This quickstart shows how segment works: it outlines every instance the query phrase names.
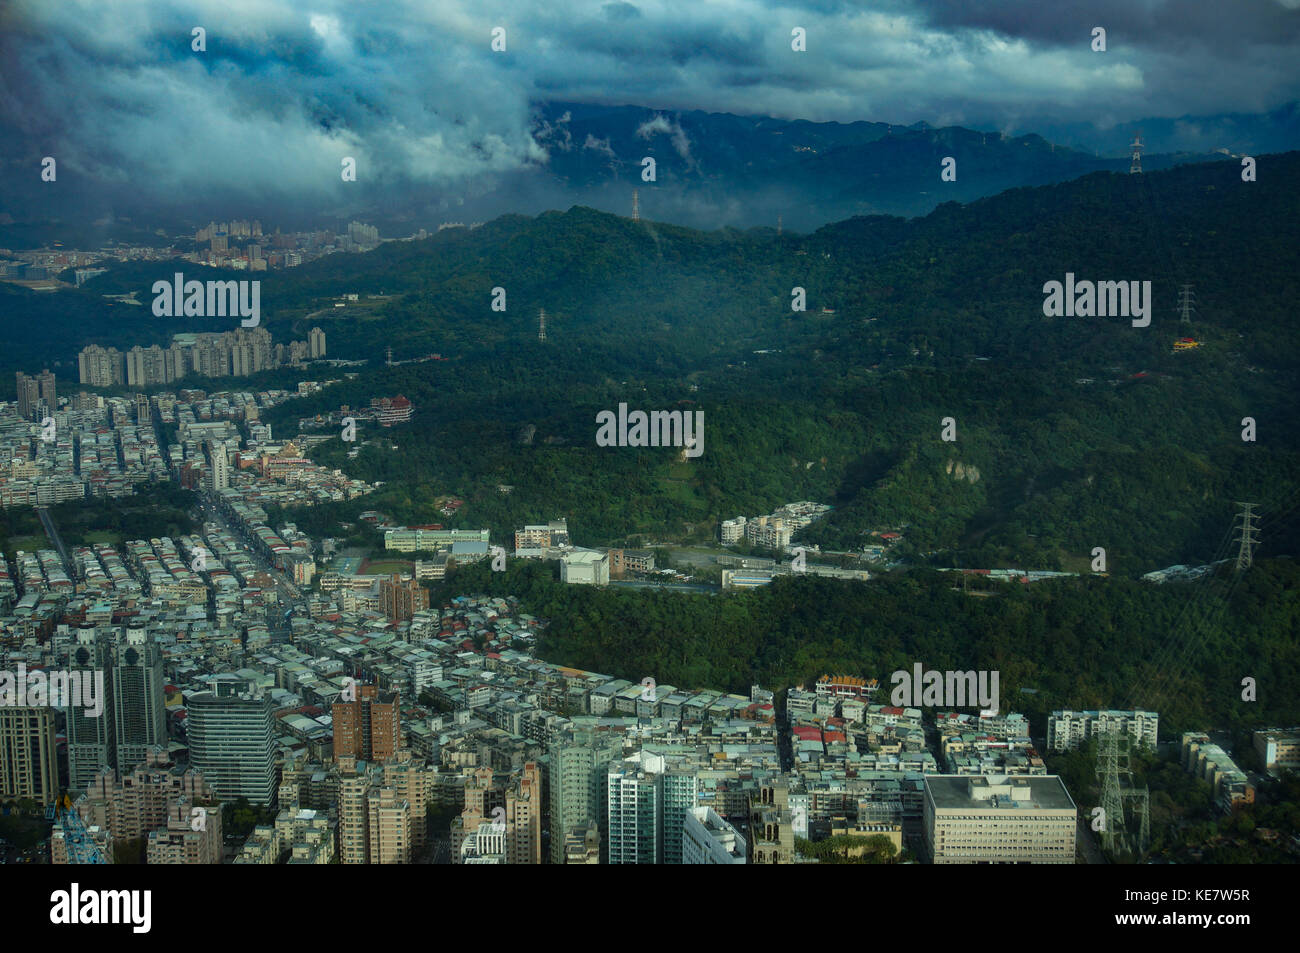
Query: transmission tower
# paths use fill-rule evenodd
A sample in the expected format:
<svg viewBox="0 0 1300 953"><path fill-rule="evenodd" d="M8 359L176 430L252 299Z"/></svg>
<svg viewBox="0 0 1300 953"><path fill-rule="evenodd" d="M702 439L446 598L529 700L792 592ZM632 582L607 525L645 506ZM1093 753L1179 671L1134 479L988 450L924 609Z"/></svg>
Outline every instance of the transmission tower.
<svg viewBox="0 0 1300 953"><path fill-rule="evenodd" d="M779 213L778 218L778 225L777 229L778 235L779 237L782 233L783 220L781 215Z"/></svg>
<svg viewBox="0 0 1300 953"><path fill-rule="evenodd" d="M1138 130L1131 147L1132 151L1130 174L1142 174L1141 159L1141 153L1143 148L1143 144L1141 138L1141 130Z"/></svg>
<svg viewBox="0 0 1300 953"><path fill-rule="evenodd" d="M1253 521L1259 518L1252 512L1255 504L1238 501L1237 505L1243 507L1243 511L1239 515L1241 536L1238 555L1236 561L1236 568L1238 572L1250 568L1253 562L1253 546L1259 543L1257 527L1253 525Z"/></svg>
<svg viewBox="0 0 1300 953"><path fill-rule="evenodd" d="M539 326L538 337L539 341L546 341L546 321L544 308L543 310L539 310Z"/></svg>
<svg viewBox="0 0 1300 953"><path fill-rule="evenodd" d="M391 367L393 366L392 354L392 350L391 346L387 346L385 350L386 360L386 366Z"/></svg>
<svg viewBox="0 0 1300 953"><path fill-rule="evenodd" d="M633 193L632 212L632 218L634 222L639 221L639 199L638 190L634 189Z"/></svg>
<svg viewBox="0 0 1300 953"><path fill-rule="evenodd" d="M1187 324L1191 324L1191 314L1195 312L1193 285L1189 284L1184 284L1180 286L1179 299L1179 308L1181 316L1181 323Z"/></svg>
<svg viewBox="0 0 1300 953"><path fill-rule="evenodd" d="M1134 785L1129 765L1129 738L1119 725L1107 725L1098 731L1097 777L1100 783L1104 823L1101 831L1103 846L1113 856L1126 852L1139 856L1146 851L1149 840L1149 791L1147 787L1138 788ZM1136 818L1138 830L1136 838L1127 831L1125 804L1131 805L1126 813Z"/></svg>

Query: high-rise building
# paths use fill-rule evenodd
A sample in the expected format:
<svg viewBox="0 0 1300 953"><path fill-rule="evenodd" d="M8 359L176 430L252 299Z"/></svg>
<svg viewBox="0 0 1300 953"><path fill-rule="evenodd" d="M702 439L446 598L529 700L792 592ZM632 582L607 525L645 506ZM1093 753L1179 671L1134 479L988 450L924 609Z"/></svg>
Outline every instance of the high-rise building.
<svg viewBox="0 0 1300 953"><path fill-rule="evenodd" d="M709 807L698 807L685 814L680 862L684 864L746 864L746 841L739 831Z"/></svg>
<svg viewBox="0 0 1300 953"><path fill-rule="evenodd" d="M221 799L245 797L253 804L270 805L275 804L277 785L276 747L272 726L270 699L249 692L234 694L235 688L218 683L218 692L202 692L188 697L186 725L191 764L201 772Z"/></svg>
<svg viewBox="0 0 1300 953"><path fill-rule="evenodd" d="M613 731L601 731L592 726L578 725L563 729L549 746L549 785L551 808L551 862L564 863L564 840L560 834L595 823L601 831L606 830L607 804L607 767L611 761L621 758L623 748L621 734ZM600 852L605 853L606 844L602 843Z"/></svg>
<svg viewBox="0 0 1300 953"><path fill-rule="evenodd" d="M526 762L512 788L507 793L505 801L505 819L507 828L506 851L509 863L537 865L542 864L542 817L544 812L542 798L542 776L537 762Z"/></svg>
<svg viewBox="0 0 1300 953"><path fill-rule="evenodd" d="M162 653L153 636L140 629L129 629L113 648L112 692L115 728L116 766L118 771L124 774L146 760L150 748L167 746L167 736L164 701L164 683Z"/></svg>
<svg viewBox="0 0 1300 953"><path fill-rule="evenodd" d="M194 814L194 806L188 797L182 797L168 807L164 827L148 832L146 846L146 861L149 865L172 864L195 865L221 864L223 855L222 820L221 811L202 808L203 814Z"/></svg>
<svg viewBox="0 0 1300 953"><path fill-rule="evenodd" d="M40 397L39 382L37 378L31 377L20 371L16 373L17 398L18 412L20 417L26 420L33 420Z"/></svg>
<svg viewBox="0 0 1300 953"><path fill-rule="evenodd" d="M29 798L44 806L52 803L60 792L55 733L55 712L51 707L0 706L0 798L7 799Z"/></svg>
<svg viewBox="0 0 1300 953"><path fill-rule="evenodd" d="M370 858L370 828L369 797L372 789L378 785L373 766L350 756L338 758L338 838L340 862L346 864L367 864Z"/></svg>
<svg viewBox="0 0 1300 953"><path fill-rule="evenodd" d="M210 490L214 492L218 492L229 488L229 458L224 441L212 440L208 442L208 452L210 460L209 476Z"/></svg>
<svg viewBox="0 0 1300 953"><path fill-rule="evenodd" d="M124 355L114 348L105 349L96 345L92 345L83 349L78 356L79 383L97 387L110 387L125 383Z"/></svg>
<svg viewBox="0 0 1300 953"><path fill-rule="evenodd" d="M415 612L429 608L429 591L413 579L405 581L400 574L393 574L390 578L381 579L379 583L380 609L390 621L409 621Z"/></svg>
<svg viewBox="0 0 1300 953"><path fill-rule="evenodd" d="M374 685L355 685L356 698L351 701L336 701L332 707L334 757L350 756L361 760L382 762L395 756L402 747L399 693L383 693Z"/></svg>
<svg viewBox="0 0 1300 953"><path fill-rule="evenodd" d="M417 854L424 850L428 843L428 824L427 809L437 781L437 769L414 759L409 751L399 751L393 760L386 761L382 766L383 786L393 790L398 797L406 801L410 807L411 828L410 833L410 847L413 854Z"/></svg>
<svg viewBox="0 0 1300 953"><path fill-rule="evenodd" d="M81 679L101 677L104 692L102 710L98 716L92 716L84 706L72 706L65 709L69 784L73 790L84 790L104 768L115 768L118 763L116 754L115 699L112 680L114 631L107 628L83 628L78 631L75 642L65 654L64 665L69 672L77 672Z"/></svg>
<svg viewBox="0 0 1300 953"><path fill-rule="evenodd" d="M662 787L663 809L663 825L661 863L675 865L683 863L683 833L687 818L697 806L697 773L693 769L664 769Z"/></svg>
<svg viewBox="0 0 1300 953"><path fill-rule="evenodd" d="M206 813L220 813L215 803L215 794L200 772L191 768L183 771L171 762L165 748L154 748L149 751L146 760L120 779L113 769L105 768L86 786L84 796L76 802L76 808L87 825L109 829L114 840L130 840L147 835L151 831L166 827L168 809L183 798L191 806L212 805Z"/></svg>
<svg viewBox="0 0 1300 953"><path fill-rule="evenodd" d="M314 360L326 357L326 338L325 333L320 327L313 327L309 332L308 340L309 348L309 357Z"/></svg>
<svg viewBox="0 0 1300 953"><path fill-rule="evenodd" d="M412 857L411 832L411 804L392 787L381 787L371 791L368 800L369 839L368 848L368 859L371 864L399 864L410 863Z"/></svg>
<svg viewBox="0 0 1300 953"><path fill-rule="evenodd" d="M662 862L661 848L663 833L662 775L645 770L638 760L628 759L610 764L607 769L607 831L609 864L658 864Z"/></svg>

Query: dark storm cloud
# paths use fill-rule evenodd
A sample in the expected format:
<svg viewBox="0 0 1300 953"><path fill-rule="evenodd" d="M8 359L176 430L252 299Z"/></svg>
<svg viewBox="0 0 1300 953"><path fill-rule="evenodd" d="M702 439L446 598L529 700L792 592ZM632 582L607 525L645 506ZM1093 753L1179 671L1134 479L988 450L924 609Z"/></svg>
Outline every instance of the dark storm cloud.
<svg viewBox="0 0 1300 953"><path fill-rule="evenodd" d="M551 153L599 146L573 141L562 123L537 124L537 101L641 104L668 115L690 109L818 120L953 123L1022 132L1051 121L1109 126L1141 117L1263 111L1298 97L1296 50L1300 0L1056 3L1039 0L858 3L838 0L786 4L777 0L670 0L594 3L584 0L384 0L221 0L117 2L12 0L0 12L0 172L7 177L52 154L71 180L117 187L125 194L238 194L340 208L419 185L454 196L489 188L499 176L546 163ZM1088 48L1092 25L1106 26L1111 49L1101 55ZM356 157L359 182L341 183L340 159ZM490 51L490 30L507 28L507 52ZM207 52L191 51L191 28L207 29ZM807 53L790 49L794 27L807 30Z"/></svg>

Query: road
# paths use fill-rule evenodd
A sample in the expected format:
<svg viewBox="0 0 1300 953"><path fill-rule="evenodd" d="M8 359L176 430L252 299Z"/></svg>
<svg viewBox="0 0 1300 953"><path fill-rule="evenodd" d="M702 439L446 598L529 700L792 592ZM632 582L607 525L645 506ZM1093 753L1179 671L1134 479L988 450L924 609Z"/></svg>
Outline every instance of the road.
<svg viewBox="0 0 1300 953"><path fill-rule="evenodd" d="M69 580L75 580L72 566L64 545L54 523L48 512L48 508L38 505L35 509L47 536L59 555L63 565L64 571L68 576Z"/></svg>
<svg viewBox="0 0 1300 953"><path fill-rule="evenodd" d="M262 554L247 543L251 542L239 524L227 518L210 500L200 497L199 507L202 519L207 522L214 522L224 526L235 539L249 541L244 544L246 551L258 568L264 571L273 579L281 602L286 608L300 604L303 600L301 591L292 584L284 574L269 563Z"/></svg>

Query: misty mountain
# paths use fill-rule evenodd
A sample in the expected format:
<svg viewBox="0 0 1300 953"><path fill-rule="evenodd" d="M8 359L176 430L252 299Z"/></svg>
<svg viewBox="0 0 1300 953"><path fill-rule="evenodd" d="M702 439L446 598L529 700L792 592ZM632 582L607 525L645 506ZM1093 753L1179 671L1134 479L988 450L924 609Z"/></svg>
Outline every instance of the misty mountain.
<svg viewBox="0 0 1300 953"><path fill-rule="evenodd" d="M1086 124L1059 126L1060 135L1083 148L1065 147L1037 134L1016 136L959 127L797 121L696 111L670 112L639 106L602 106L555 102L536 105L531 133L545 157L509 172L478 176L453 189L414 184L368 184L361 197L331 208L307 208L286 196L211 191L159 201L123 180L102 182L63 168L57 187L11 169L0 205L0 247L26 248L57 241L76 247L97 247L109 240L157 244L159 234L184 235L214 219L254 218L286 229L340 227L354 217L377 225L386 237L402 237L447 221L470 222L582 205L630 217L635 188L643 218L701 228L772 226L803 232L856 215L924 215L945 201L966 202L1011 188L1067 181L1094 171L1128 171L1132 134L1141 127L1147 148L1142 165L1147 172L1216 157L1213 149L1259 153L1261 143L1279 151L1300 146L1295 105L1260 116L1224 116L1142 121L1115 127L1108 139ZM944 157L955 159L955 181L940 180ZM643 181L644 158L655 161L655 181Z"/></svg>

